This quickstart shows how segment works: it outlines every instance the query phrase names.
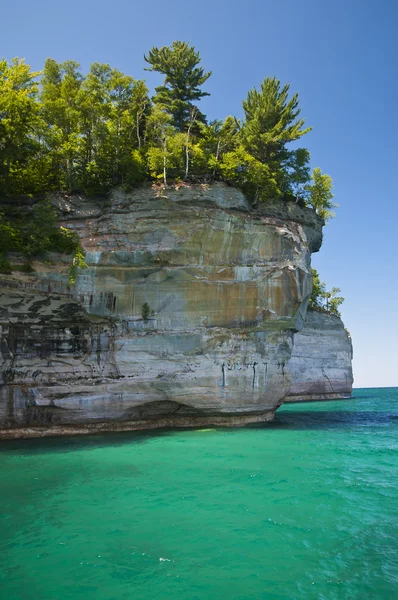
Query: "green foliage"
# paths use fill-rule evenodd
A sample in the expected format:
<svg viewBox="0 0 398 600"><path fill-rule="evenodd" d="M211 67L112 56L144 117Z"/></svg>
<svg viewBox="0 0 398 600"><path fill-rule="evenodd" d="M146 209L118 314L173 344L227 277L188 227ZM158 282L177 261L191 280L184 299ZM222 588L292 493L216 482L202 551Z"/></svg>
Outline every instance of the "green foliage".
<svg viewBox="0 0 398 600"><path fill-rule="evenodd" d="M188 128L190 110L194 102L209 94L200 89L210 76L211 72L206 73L200 65L200 54L186 42L174 41L170 47L153 47L144 58L151 66L146 70L159 72L165 75L164 84L156 88L155 103L164 106L172 117L173 124L181 133ZM199 112L199 121L205 122L204 116Z"/></svg>
<svg viewBox="0 0 398 600"><path fill-rule="evenodd" d="M148 152L148 165L151 176L157 179L163 178L164 168L166 168L169 177L175 180L179 179L183 176L184 168L183 152L185 143L185 134L177 134L167 130L164 134L164 144L160 147L151 147Z"/></svg>
<svg viewBox="0 0 398 600"><path fill-rule="evenodd" d="M78 236L64 228L59 228L56 223L57 217L56 212L48 201L40 201L31 208L27 206L8 209L8 214L0 213L0 252L6 252L11 251L20 252L26 256L37 256L49 251L56 251L68 254L74 252L79 242Z"/></svg>
<svg viewBox="0 0 398 600"><path fill-rule="evenodd" d="M311 175L311 183L306 186L306 190L308 193L308 202L325 221L333 217L335 214L330 210L333 208L338 206L331 201L334 196L332 192L333 186L331 177L326 174L322 174L321 168L314 168Z"/></svg>
<svg viewBox="0 0 398 600"><path fill-rule="evenodd" d="M169 181L196 181L223 180L240 187L254 202L278 198L296 201L311 207L326 220L332 216L332 180L317 168L310 174L308 149L288 146L309 131L300 115L298 94L290 95L290 87L275 78L265 78L259 89L251 89L243 103L244 118L241 122L232 116L208 123L196 104L208 93L201 90L211 74L201 67L199 53L186 42L176 41L169 47L153 47L145 57L149 70L164 74L164 81L151 101L144 81L125 74L107 64L93 63L88 74L82 74L78 63L70 60L60 63L50 58L46 60L42 73L33 71L22 60L0 61L0 195L11 197L41 194L53 190L104 195L113 187L122 186L127 190L147 180L162 181L165 187ZM41 206L36 206L30 223L20 223L18 214L0 225L3 237L0 248L18 247L28 256L67 244L66 236L53 228L54 217L47 213L40 216Z"/></svg>
<svg viewBox="0 0 398 600"><path fill-rule="evenodd" d="M304 148L299 148L290 152L285 163L285 170L283 190L285 194L293 194L297 202L299 198L305 199L307 194L307 185L310 178L310 169L309 165L310 155L308 150Z"/></svg>
<svg viewBox="0 0 398 600"><path fill-rule="evenodd" d="M48 201L42 201L37 203L29 214L21 215L19 222L19 227L21 235L21 244L20 251L27 256L41 255L50 250L58 251L58 241L63 240L63 236L56 224L56 212Z"/></svg>
<svg viewBox="0 0 398 600"><path fill-rule="evenodd" d="M83 79L78 70L79 64L73 61L69 61L59 64L54 60L49 58L46 61L41 82L41 97L43 114L48 127L46 134L46 143L51 152L53 183L55 189L76 189L78 176L76 160L83 148L83 141L79 133L79 94Z"/></svg>
<svg viewBox="0 0 398 600"><path fill-rule="evenodd" d="M48 201L40 201L33 206L15 207L8 207L8 214L0 213L0 271L8 273L14 270L30 273L34 271L29 262L20 266L11 266L6 256L6 252L18 252L29 258L35 256L43 257L47 251L51 251L74 255L70 269L69 278L70 283L74 283L76 279L77 269L86 267L84 260L84 253L77 234L63 227L57 227L57 214Z"/></svg>
<svg viewBox="0 0 398 600"><path fill-rule="evenodd" d="M241 128L241 142L244 149L260 162L268 165L271 178L277 183L276 194L280 195L290 189L289 182L298 183L290 176L298 169L302 169L297 176L299 185L303 183L303 177L308 156L299 151L290 152L285 145L297 140L312 129L304 127L304 120L297 117L300 115L298 93L289 100L289 84L281 86L281 82L275 78L265 78L259 91L255 88L249 91L247 98L243 103L245 118Z"/></svg>
<svg viewBox="0 0 398 600"><path fill-rule="evenodd" d="M322 297L326 290L326 286L325 283L321 283L319 274L316 269L312 268L312 292L309 303L309 306L314 309L318 309L322 308Z"/></svg>
<svg viewBox="0 0 398 600"><path fill-rule="evenodd" d="M53 165L52 171L55 176L51 186L56 189L81 190L93 193L103 192L116 185L132 185L146 179L146 170L143 156L137 151L141 148L145 122L149 109L148 91L143 81L137 81L106 64L94 63L85 79L78 71L79 65L71 60L61 64L51 59L47 59L44 70L41 98L44 114L49 127L46 139L52 157Z"/></svg>
<svg viewBox="0 0 398 600"><path fill-rule="evenodd" d="M10 274L12 271L10 263L7 257L2 253L0 253L0 273L6 274Z"/></svg>
<svg viewBox="0 0 398 600"><path fill-rule="evenodd" d="M0 194L23 194L31 187L36 189L41 183L39 173L33 182L24 180L29 168L29 162L35 157L40 157L40 133L44 127L40 115L40 106L37 101L38 89L38 84L35 80L41 74L37 72L32 72L22 59L15 58L9 63L4 59L0 60Z"/></svg>
<svg viewBox="0 0 398 600"><path fill-rule="evenodd" d="M246 119L242 128L242 143L259 161L263 162L277 160L284 156L286 143L297 140L312 129L310 128L303 129L304 119L297 118L300 113L298 93L288 100L290 84L285 84L281 89L281 82L275 78L265 78L259 91L255 88L249 91L247 98L243 103L244 110Z"/></svg>
<svg viewBox="0 0 398 600"><path fill-rule="evenodd" d="M276 181L273 177L267 164L262 163L255 158L241 147L239 147L234 151L225 153L218 164L217 169L220 174L222 179L239 187L256 201L265 199L276 195L278 190Z"/></svg>
<svg viewBox="0 0 398 600"><path fill-rule="evenodd" d="M339 310L340 305L344 302L344 298L336 295L341 292L340 288L334 287L329 291L327 291L325 283L320 281L319 273L314 269L312 269L313 287L309 303L310 308L326 312L337 316L341 316Z"/></svg>
<svg viewBox="0 0 398 600"><path fill-rule="evenodd" d="M0 213L0 273L10 273L13 269L31 273L30 257L44 257L47 252L53 251L73 255L68 280L75 284L79 270L87 267L83 250L77 234L57 225L57 214L48 200L35 201L34 197L52 190L105 195L114 185L128 189L148 180L162 181L166 188L169 181L196 181L223 180L242 189L254 203L279 198L312 207L325 221L333 216L333 181L317 167L310 173L310 154L306 148L290 147L309 131L300 115L298 94L290 95L290 87L275 78L265 78L259 89L251 89L243 103L244 119L239 121L233 116L208 123L196 104L208 94L201 89L212 73L201 68L199 51L185 42L176 41L169 47L153 47L145 57L150 70L164 74L164 81L151 101L144 81L125 74L107 64L93 63L88 74L81 74L79 64L73 61L58 62L48 58L42 72L33 71L20 59L0 60L0 195L9 199ZM311 307L337 315L343 299L338 288L328 291L313 270L313 291L310 302ZM12 266L9 261L8 252L21 253L27 260L26 265ZM146 302L142 308L142 316L145 322L153 313Z"/></svg>
<svg viewBox="0 0 398 600"><path fill-rule="evenodd" d="M0 253L14 250L19 251L21 244L21 236L17 226L10 222L4 214L5 213L0 213Z"/></svg>
<svg viewBox="0 0 398 600"><path fill-rule="evenodd" d="M146 302L145 302L142 307L142 318L145 322L146 321L148 320L150 315L151 315L151 311L148 303Z"/></svg>
<svg viewBox="0 0 398 600"><path fill-rule="evenodd" d="M169 177L175 181L184 178L186 168L185 157L185 149L188 148L191 168L190 170L191 176L200 175L206 173L207 162L203 151L200 145L190 142L187 143L186 134L181 133L177 133L170 135L166 133L164 139L165 145L162 147L151 147L148 151L148 165L149 171L152 177L159 180L163 179L165 167Z"/></svg>
<svg viewBox="0 0 398 600"><path fill-rule="evenodd" d="M85 255L82 248L79 244L76 251L69 269L69 283L75 285L79 267L81 269L87 268L88 266L85 261Z"/></svg>
<svg viewBox="0 0 398 600"><path fill-rule="evenodd" d="M237 121L232 116L228 116L223 123L221 120L216 120L207 125L202 125L200 132L201 134L198 143L207 162L208 168L214 176L221 176L220 163L227 152L232 152L238 147L238 137L239 129Z"/></svg>
<svg viewBox="0 0 398 600"><path fill-rule="evenodd" d="M30 274L35 272L34 269L30 263L25 263L21 265L13 265L12 268L13 271L17 271L25 273Z"/></svg>
<svg viewBox="0 0 398 600"><path fill-rule="evenodd" d="M343 297L336 296L336 294L340 293L342 289L333 286L332 290L326 293L326 298L325 305L326 311L337 316L341 316L339 309L339 307L344 301Z"/></svg>
<svg viewBox="0 0 398 600"><path fill-rule="evenodd" d="M147 132L149 144L149 149L147 155L148 167L151 177L158 179L163 178L163 182L166 187L167 183L167 172L169 153L169 142L176 132L171 123L171 117L161 104L155 105L148 119L147 128Z"/></svg>

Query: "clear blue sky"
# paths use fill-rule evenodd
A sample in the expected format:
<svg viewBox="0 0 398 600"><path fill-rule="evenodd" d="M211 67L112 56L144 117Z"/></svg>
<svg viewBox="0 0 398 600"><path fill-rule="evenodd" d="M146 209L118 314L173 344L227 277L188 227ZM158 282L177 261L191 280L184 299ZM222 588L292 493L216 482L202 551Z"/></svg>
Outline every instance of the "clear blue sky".
<svg viewBox="0 0 398 600"><path fill-rule="evenodd" d="M156 74L144 73L143 54L153 46L169 45L175 38L190 42L201 52L203 65L214 73L206 85L211 95L201 103L209 118L220 118L230 114L241 115L241 102L250 88L258 85L267 76L276 76L299 92L303 116L314 129L304 140L312 155L312 166L319 166L334 178L337 216L325 231L324 246L312 260L327 285L340 287L346 299L342 311L344 320L353 337L355 386L398 386L398 275L397 264L398 212L396 174L398 163L398 123L396 110L398 91L398 2L394 0L281 0L202 0L195 2L180 0L136 2L132 0L69 0L63 3L52 0L21 0L2 4L1 54L10 59L15 56L25 57L34 68L41 69L46 56L58 60L75 59L86 71L92 61L106 62L138 78L145 77L151 89L158 81Z"/></svg>

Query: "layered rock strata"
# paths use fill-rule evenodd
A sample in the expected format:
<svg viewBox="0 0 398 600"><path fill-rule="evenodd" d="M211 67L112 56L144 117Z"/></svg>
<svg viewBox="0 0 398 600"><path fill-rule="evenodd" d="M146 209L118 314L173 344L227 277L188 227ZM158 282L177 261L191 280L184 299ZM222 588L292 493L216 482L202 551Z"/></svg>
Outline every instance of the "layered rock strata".
<svg viewBox="0 0 398 600"><path fill-rule="evenodd" d="M208 424L234 425L271 419L291 387L291 376L287 365L291 356L294 332L302 328L311 289L310 254L320 248L323 222L314 212L291 203L274 203L253 211L243 193L222 184L165 190L144 187L128 194L116 189L106 200L91 201L78 196L53 198L61 214L62 225L79 233L89 267L81 272L74 287L68 285L68 258L53 254L46 263L34 263L35 273L2 276L0 301L1 351L0 426L5 437Z"/></svg>
<svg viewBox="0 0 398 600"><path fill-rule="evenodd" d="M299 402L313 400L324 400L338 398L347 398L351 396L353 380L352 363L352 346L351 339L342 321L339 317L322 312L308 310L306 317L304 327L294 335L294 346L288 366L292 380L292 387L284 402Z"/></svg>

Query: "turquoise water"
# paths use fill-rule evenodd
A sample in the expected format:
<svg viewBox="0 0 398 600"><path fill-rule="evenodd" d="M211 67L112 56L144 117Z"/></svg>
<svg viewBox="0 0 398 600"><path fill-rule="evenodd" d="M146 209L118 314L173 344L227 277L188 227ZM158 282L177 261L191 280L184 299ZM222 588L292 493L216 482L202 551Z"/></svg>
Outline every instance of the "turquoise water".
<svg viewBox="0 0 398 600"><path fill-rule="evenodd" d="M0 597L9 600L56 600L271 599L398 599L398 389L355 390L354 400L284 406L272 424L236 429L192 430L4 442L0 447Z"/></svg>

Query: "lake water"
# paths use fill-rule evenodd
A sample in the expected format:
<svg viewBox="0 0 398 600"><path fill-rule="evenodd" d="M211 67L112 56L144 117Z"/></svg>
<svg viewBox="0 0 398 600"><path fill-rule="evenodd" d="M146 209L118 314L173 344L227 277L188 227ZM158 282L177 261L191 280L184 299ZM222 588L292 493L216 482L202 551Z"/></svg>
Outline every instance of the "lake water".
<svg viewBox="0 0 398 600"><path fill-rule="evenodd" d="M398 389L356 389L353 400L291 405L278 410L274 423L237 429L212 429L135 433L0 443L0 596L6 600L81 600L306 599L398 599Z"/></svg>

